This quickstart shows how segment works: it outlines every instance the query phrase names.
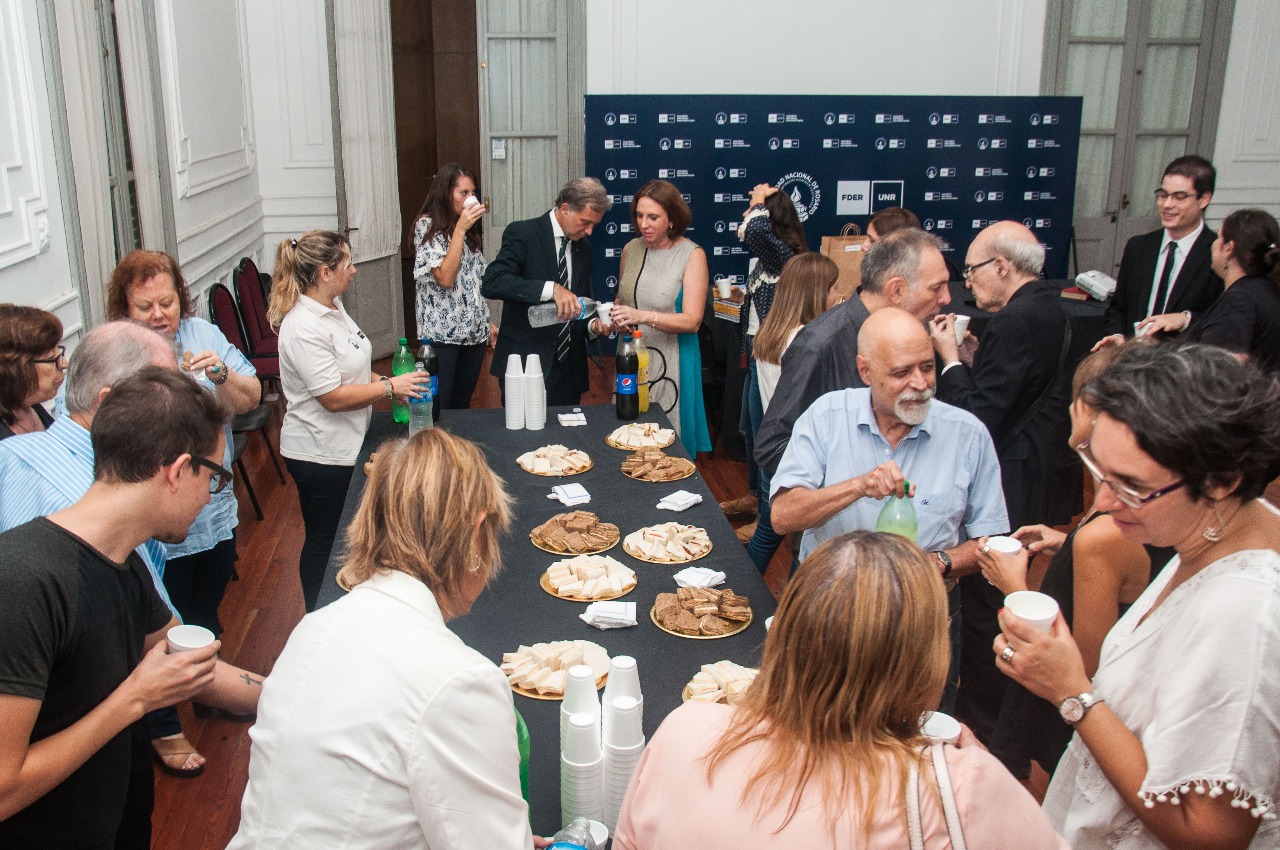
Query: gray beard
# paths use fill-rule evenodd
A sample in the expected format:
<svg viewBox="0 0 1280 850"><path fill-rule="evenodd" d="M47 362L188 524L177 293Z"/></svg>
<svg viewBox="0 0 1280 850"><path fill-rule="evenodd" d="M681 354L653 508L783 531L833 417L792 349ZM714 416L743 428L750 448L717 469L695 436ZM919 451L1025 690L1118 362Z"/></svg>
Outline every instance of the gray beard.
<svg viewBox="0 0 1280 850"><path fill-rule="evenodd" d="M934 393L931 389L923 392L904 391L895 401L894 414L904 423L911 426L920 425L927 417ZM908 406L903 402L924 402L924 404L915 404Z"/></svg>

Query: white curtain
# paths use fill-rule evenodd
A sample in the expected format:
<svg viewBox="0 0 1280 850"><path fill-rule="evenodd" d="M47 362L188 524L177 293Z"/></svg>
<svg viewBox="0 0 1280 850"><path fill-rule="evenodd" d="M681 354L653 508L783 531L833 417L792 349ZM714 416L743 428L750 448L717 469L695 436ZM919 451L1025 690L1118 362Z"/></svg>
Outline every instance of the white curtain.
<svg viewBox="0 0 1280 850"><path fill-rule="evenodd" d="M389 4L354 0L337 0L334 5L339 110L341 119L342 157L348 218L353 259L357 263L388 256L399 251L401 236L397 175Z"/></svg>

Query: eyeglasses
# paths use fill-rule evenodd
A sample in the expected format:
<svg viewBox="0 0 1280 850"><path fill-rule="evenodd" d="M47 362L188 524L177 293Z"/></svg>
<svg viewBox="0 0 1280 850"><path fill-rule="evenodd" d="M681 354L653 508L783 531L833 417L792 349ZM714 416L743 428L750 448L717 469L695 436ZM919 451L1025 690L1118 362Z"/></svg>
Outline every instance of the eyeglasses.
<svg viewBox="0 0 1280 850"><path fill-rule="evenodd" d="M1170 193L1162 189L1155 189L1154 194L1156 202L1162 202L1171 198L1180 203L1184 202L1192 198L1198 198L1201 193L1195 192L1178 191Z"/></svg>
<svg viewBox="0 0 1280 850"><path fill-rule="evenodd" d="M57 354L50 358L31 359L33 364L50 364L62 366L66 359L66 346L61 344L56 346Z"/></svg>
<svg viewBox="0 0 1280 850"><path fill-rule="evenodd" d="M964 279L966 280L970 279L976 270L997 260L999 257L993 257L985 261L972 265L966 265L963 270L962 274Z"/></svg>
<svg viewBox="0 0 1280 850"><path fill-rule="evenodd" d="M223 467L197 455L192 455L189 460L192 466L209 470L211 474L209 481L209 494L216 494L222 492L233 479L233 473ZM172 463L176 458L165 461L165 465Z"/></svg>
<svg viewBox="0 0 1280 850"><path fill-rule="evenodd" d="M1090 441L1085 441L1076 450L1084 465L1095 481L1097 485L1106 485L1121 503L1133 509L1139 509L1160 497L1168 494L1186 485L1185 479L1173 483L1143 495L1133 489L1106 479L1088 449Z"/></svg>

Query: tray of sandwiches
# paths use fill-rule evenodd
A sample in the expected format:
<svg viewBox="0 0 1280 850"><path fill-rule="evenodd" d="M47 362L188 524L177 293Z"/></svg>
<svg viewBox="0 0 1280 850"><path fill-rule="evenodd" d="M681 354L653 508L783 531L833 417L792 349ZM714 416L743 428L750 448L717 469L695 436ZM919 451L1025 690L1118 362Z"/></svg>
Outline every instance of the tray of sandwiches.
<svg viewBox="0 0 1280 850"><path fill-rule="evenodd" d="M682 691L682 701L690 700L731 705L739 704L758 673L757 669L745 667L728 660L724 660L711 664L704 664Z"/></svg>
<svg viewBox="0 0 1280 850"><path fill-rule="evenodd" d="M585 663L595 671L597 689L604 685L610 666L610 659L606 650L594 642L583 640L566 640L520 646L513 653L504 653L500 668L506 676L513 691L528 698L546 700L563 700L569 667Z"/></svg>
<svg viewBox="0 0 1280 850"><path fill-rule="evenodd" d="M651 619L662 630L678 636L694 639L716 639L736 634L749 626L754 617L748 599L728 589L719 590L710 588L687 588L681 587L674 593L659 593L651 610Z"/></svg>
<svg viewBox="0 0 1280 850"><path fill-rule="evenodd" d="M594 464L591 458L583 451L569 448L558 444L552 444L520 455L517 459L518 465L527 472L536 475L551 477L569 476L579 474L591 469Z"/></svg>
<svg viewBox="0 0 1280 850"><path fill-rule="evenodd" d="M617 449L632 450L646 448L664 448L674 443L676 435L674 429L660 427L657 423L630 423L613 430L606 439L607 444Z"/></svg>
<svg viewBox="0 0 1280 850"><path fill-rule="evenodd" d="M699 527L673 522L669 522L643 528L628 534L623 542L624 551L633 557L646 562L666 564L686 563L705 557L712 549L712 544L705 530Z"/></svg>
<svg viewBox="0 0 1280 850"><path fill-rule="evenodd" d="M549 594L568 600L589 602L613 600L625 595L635 588L637 581L635 572L620 562L606 555L581 555L553 563L540 577L540 587Z"/></svg>
<svg viewBox="0 0 1280 850"><path fill-rule="evenodd" d="M587 511L573 511L568 513L558 514L533 529L530 533L531 542L539 549L555 554L566 554L573 555L601 553L617 545L620 535L618 527L614 524L601 522L595 514Z"/></svg>
<svg viewBox="0 0 1280 850"><path fill-rule="evenodd" d="M638 480L652 482L669 482L686 478L691 476L697 471L694 463L687 459L669 456L659 449L639 449L622 462L621 471L627 476Z"/></svg>

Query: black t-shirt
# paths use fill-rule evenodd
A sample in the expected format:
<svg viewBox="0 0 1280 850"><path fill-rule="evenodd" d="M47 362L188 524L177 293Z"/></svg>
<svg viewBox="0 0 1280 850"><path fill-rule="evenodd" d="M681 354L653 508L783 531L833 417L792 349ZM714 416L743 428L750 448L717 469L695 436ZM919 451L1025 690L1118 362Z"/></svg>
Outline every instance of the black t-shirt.
<svg viewBox="0 0 1280 850"><path fill-rule="evenodd" d="M31 736L32 744L69 727L106 699L127 677L140 660L147 635L164 627L172 616L155 589L145 564L134 551L123 565L113 563L89 545L42 516L0 535L0 693L42 701ZM127 727L47 795L0 824L0 848L112 848L123 809L131 764L130 732Z"/></svg>

